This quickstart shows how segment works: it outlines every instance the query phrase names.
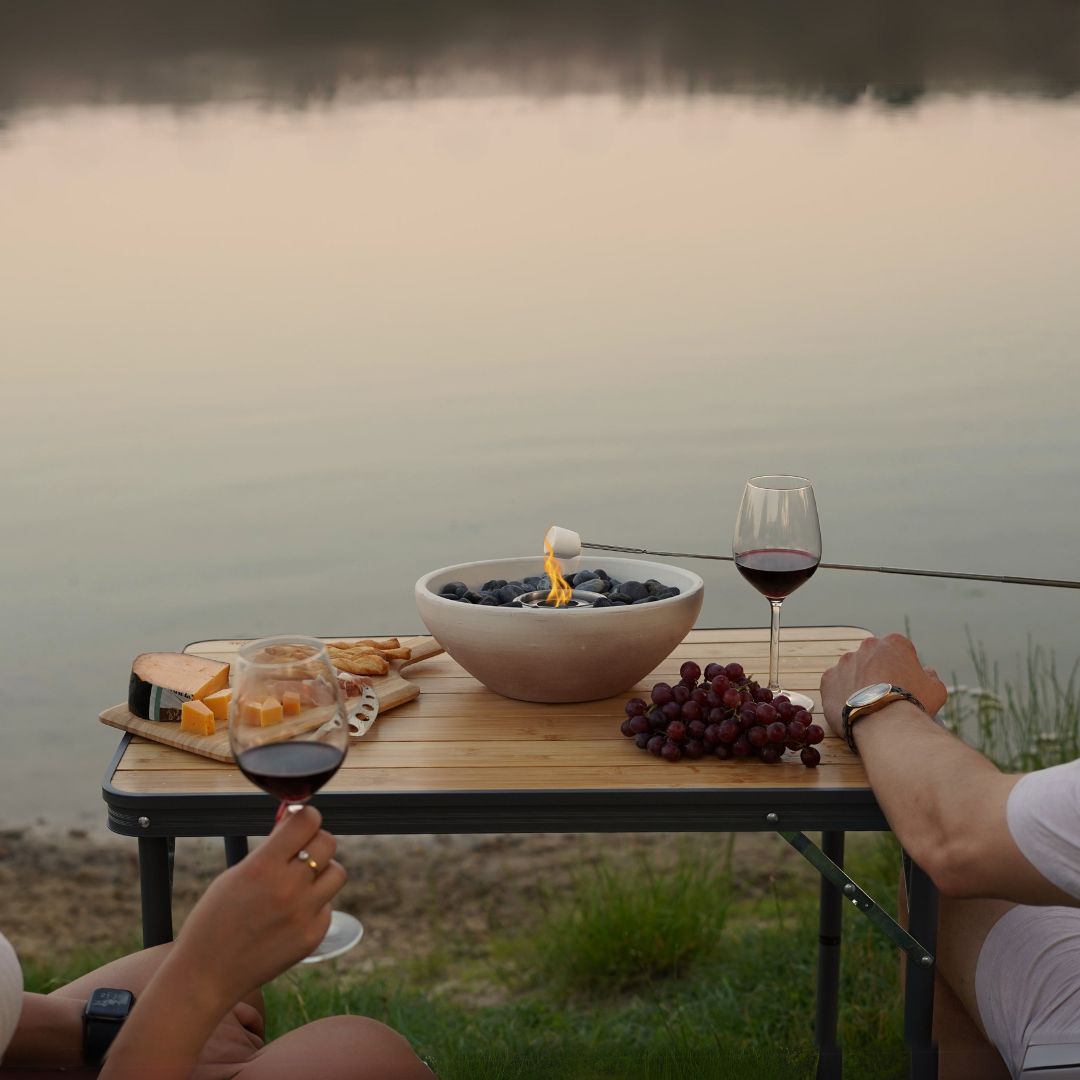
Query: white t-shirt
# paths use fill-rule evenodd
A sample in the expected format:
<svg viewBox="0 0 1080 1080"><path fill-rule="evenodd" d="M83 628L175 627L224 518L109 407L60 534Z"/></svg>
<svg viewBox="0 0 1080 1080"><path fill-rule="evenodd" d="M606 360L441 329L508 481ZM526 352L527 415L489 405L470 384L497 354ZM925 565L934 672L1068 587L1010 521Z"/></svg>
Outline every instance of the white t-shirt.
<svg viewBox="0 0 1080 1080"><path fill-rule="evenodd" d="M0 933L0 1061L14 1033L21 1013L23 984L21 968L13 948L4 936Z"/></svg>
<svg viewBox="0 0 1080 1080"><path fill-rule="evenodd" d="M976 996L982 1024L1015 1078L1020 1077L1028 1050L1042 1046L1080 1043L1080 908L1063 906L1036 906L1016 905L993 925L982 946L976 968ZM1010 793L1006 811L1009 830L1021 852L1044 877L1070 895L1080 898L1080 760L1022 776ZM1076 1075L1054 1071L1038 1071L1040 1077Z"/></svg>
<svg viewBox="0 0 1080 1080"><path fill-rule="evenodd" d="M1080 759L1023 776L1010 793L1007 805L1007 820L1010 831L1019 849L1042 875L1069 895L1080 898Z"/></svg>

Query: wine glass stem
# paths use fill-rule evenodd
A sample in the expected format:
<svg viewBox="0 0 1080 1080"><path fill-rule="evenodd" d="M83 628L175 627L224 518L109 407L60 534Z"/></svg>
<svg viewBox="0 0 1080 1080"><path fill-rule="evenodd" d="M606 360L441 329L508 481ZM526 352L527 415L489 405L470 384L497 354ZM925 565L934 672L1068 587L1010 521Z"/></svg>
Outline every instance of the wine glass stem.
<svg viewBox="0 0 1080 1080"><path fill-rule="evenodd" d="M781 689L779 682L779 651L780 615L782 600L770 600L771 616L769 661L769 676L768 689L774 694L780 693Z"/></svg>
<svg viewBox="0 0 1080 1080"><path fill-rule="evenodd" d="M289 800L282 800L279 804L274 820L275 824L280 822L286 813L295 813L302 809L305 804Z"/></svg>

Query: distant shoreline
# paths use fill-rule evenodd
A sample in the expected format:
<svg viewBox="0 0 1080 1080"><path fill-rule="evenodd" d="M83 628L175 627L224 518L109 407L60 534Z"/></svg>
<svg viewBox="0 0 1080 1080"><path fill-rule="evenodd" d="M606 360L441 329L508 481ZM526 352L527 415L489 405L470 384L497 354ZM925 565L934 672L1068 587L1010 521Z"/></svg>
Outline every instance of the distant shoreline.
<svg viewBox="0 0 1080 1080"><path fill-rule="evenodd" d="M195 1L162 9L136 0L116 0L105 8L62 0L0 13L0 116L59 105L158 104L185 110L207 103L255 102L277 108L319 108L357 97L392 99L497 89L547 96L613 91L636 99L643 93L752 93L845 107L866 96L889 107L908 107L929 94L1001 92L1058 98L1080 91L1080 62L1072 46L1079 22L1065 6L1039 0L1009 9L964 0L919 9L895 0L833 0L813 6L790 4L766 8L745 2L689 0L665 4L543 4L466 0L452 7L413 5L405 15L393 5L321 5L317 17L292 3L238 0L227 8Z"/></svg>

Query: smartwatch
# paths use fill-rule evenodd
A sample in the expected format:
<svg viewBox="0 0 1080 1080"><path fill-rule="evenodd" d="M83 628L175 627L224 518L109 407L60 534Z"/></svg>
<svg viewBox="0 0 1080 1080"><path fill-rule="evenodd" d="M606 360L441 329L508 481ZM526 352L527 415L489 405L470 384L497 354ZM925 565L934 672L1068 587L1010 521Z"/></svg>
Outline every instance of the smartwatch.
<svg viewBox="0 0 1080 1080"><path fill-rule="evenodd" d="M83 1012L83 1055L85 1064L96 1066L100 1064L135 1003L135 997L128 989L98 988L92 992Z"/></svg>
<svg viewBox="0 0 1080 1080"><path fill-rule="evenodd" d="M842 710L842 734L847 744L853 753L858 754L852 731L854 723L862 717L880 709L896 700L907 700L926 713L925 707L913 694L901 687L886 683L878 683L862 688L851 695L847 700Z"/></svg>

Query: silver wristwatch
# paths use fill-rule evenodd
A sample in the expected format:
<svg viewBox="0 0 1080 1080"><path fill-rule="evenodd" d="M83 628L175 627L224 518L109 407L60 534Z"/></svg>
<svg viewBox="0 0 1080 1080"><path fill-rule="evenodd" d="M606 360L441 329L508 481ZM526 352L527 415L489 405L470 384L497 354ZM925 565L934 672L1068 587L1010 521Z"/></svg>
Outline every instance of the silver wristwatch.
<svg viewBox="0 0 1080 1080"><path fill-rule="evenodd" d="M867 686L853 693L847 700L842 710L842 735L853 753L858 753L854 740L852 729L855 721L868 714L876 711L897 700L908 700L926 713L925 706L910 692L901 687L887 683L879 683Z"/></svg>

